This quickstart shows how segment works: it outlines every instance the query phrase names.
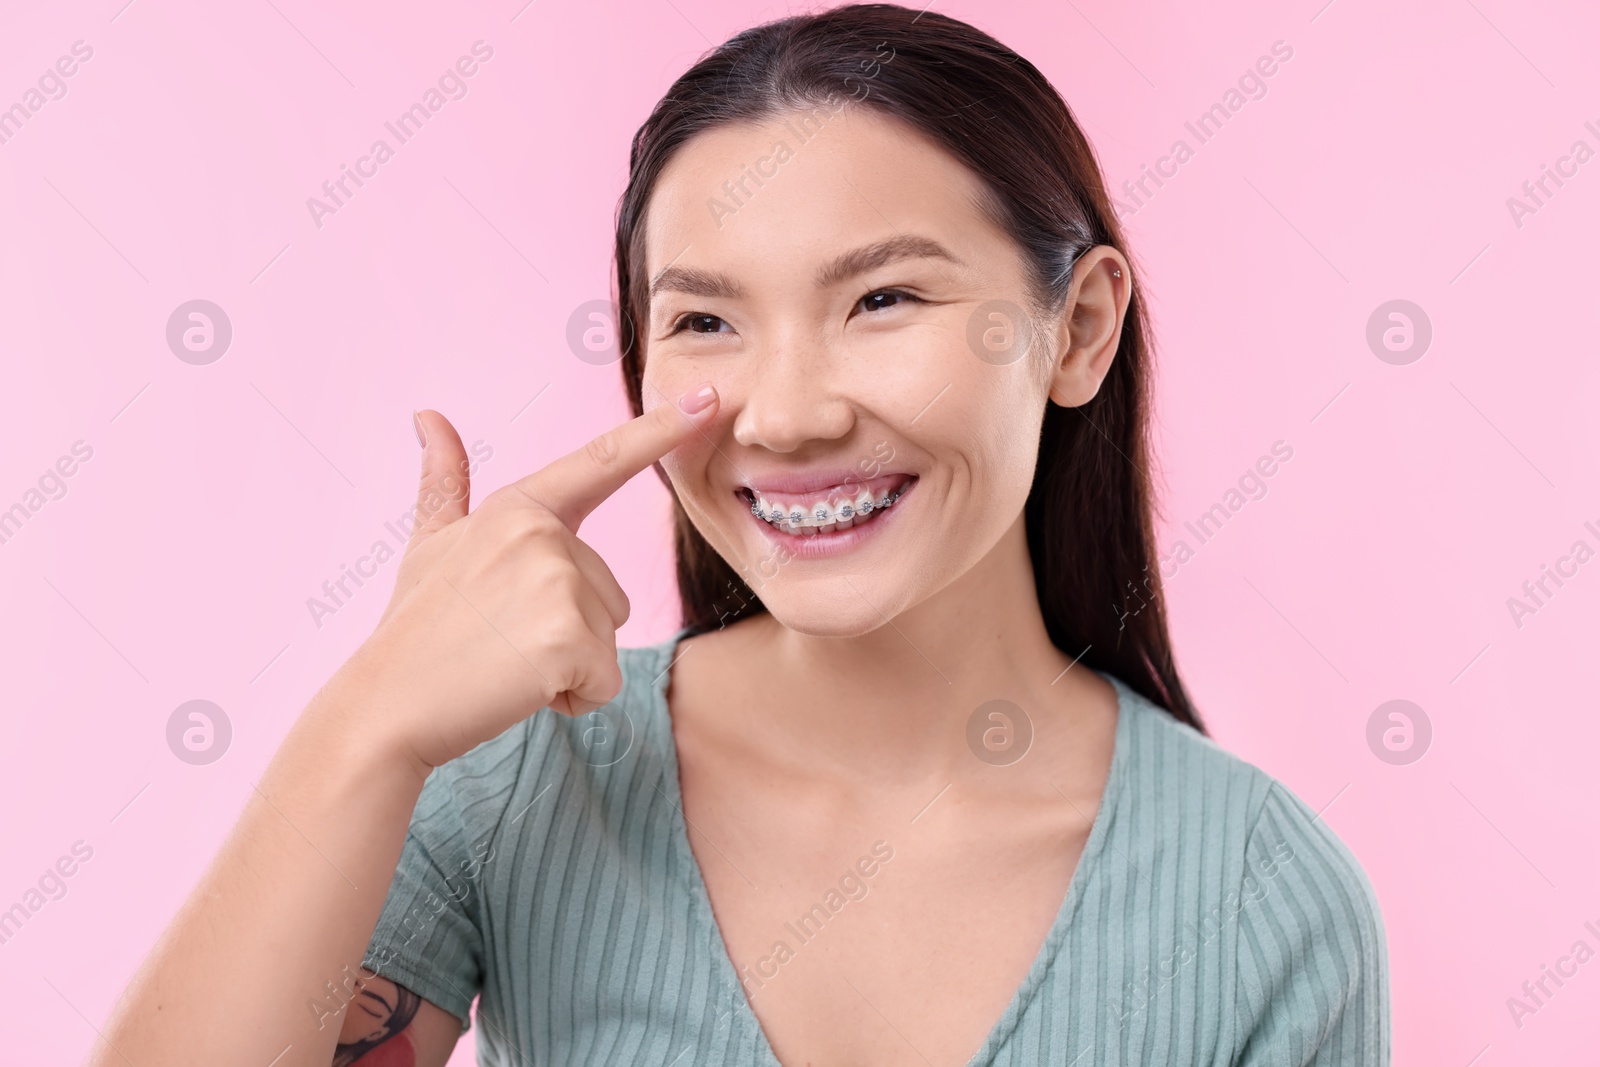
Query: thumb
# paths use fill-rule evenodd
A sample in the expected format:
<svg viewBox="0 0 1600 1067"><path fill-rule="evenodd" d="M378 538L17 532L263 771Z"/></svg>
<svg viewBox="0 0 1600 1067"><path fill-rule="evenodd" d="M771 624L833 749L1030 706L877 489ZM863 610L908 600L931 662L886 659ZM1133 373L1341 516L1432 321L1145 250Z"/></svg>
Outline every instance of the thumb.
<svg viewBox="0 0 1600 1067"><path fill-rule="evenodd" d="M413 528L408 548L468 513L470 489L468 457L459 435L451 423L439 412L429 409L413 413L415 428L423 449L420 479Z"/></svg>

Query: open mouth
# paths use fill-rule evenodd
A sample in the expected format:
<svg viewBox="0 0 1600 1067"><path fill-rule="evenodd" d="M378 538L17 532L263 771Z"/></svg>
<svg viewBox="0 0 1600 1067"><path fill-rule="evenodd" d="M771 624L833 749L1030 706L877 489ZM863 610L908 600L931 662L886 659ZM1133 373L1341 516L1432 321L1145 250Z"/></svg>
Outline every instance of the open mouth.
<svg viewBox="0 0 1600 1067"><path fill-rule="evenodd" d="M804 493L768 493L741 486L735 493L748 505L753 516L765 522L776 531L796 537L813 537L841 532L870 524L894 505L917 480L917 475L896 473Z"/></svg>

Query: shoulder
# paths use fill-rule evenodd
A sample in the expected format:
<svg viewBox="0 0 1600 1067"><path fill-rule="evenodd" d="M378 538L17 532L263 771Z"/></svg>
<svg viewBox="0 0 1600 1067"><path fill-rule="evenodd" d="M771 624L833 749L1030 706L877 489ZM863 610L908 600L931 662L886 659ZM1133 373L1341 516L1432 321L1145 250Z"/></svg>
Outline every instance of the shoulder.
<svg viewBox="0 0 1600 1067"><path fill-rule="evenodd" d="M1241 859L1280 854L1283 862L1295 862L1289 853L1317 863L1326 878L1347 887L1366 884L1366 875L1351 851L1309 804L1275 776L1234 754L1113 678L1122 700L1119 706L1128 717L1123 734L1127 750L1117 754L1125 763L1130 806L1144 808L1151 824L1187 834L1201 834L1222 852Z"/></svg>
<svg viewBox="0 0 1600 1067"><path fill-rule="evenodd" d="M1274 776L1228 751L1116 680L1128 718L1124 805L1137 847L1153 865L1169 864L1179 894L1196 912L1195 939L1225 943L1232 958L1231 1001L1241 1049L1254 1049L1257 1056L1295 1049L1319 1049L1307 1063L1386 1063L1388 1054L1388 975L1384 925L1374 888L1356 856L1310 805ZM1340 1058L1326 1059L1322 1050L1336 1047Z"/></svg>

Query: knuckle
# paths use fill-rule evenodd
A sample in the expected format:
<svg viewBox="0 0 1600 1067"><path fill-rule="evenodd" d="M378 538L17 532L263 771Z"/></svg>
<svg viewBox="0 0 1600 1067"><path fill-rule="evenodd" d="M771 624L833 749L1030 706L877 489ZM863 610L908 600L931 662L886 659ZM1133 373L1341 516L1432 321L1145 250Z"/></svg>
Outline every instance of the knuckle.
<svg viewBox="0 0 1600 1067"><path fill-rule="evenodd" d="M608 470L618 461L621 446L615 431L610 430L589 441L585 448L588 457L599 469Z"/></svg>
<svg viewBox="0 0 1600 1067"><path fill-rule="evenodd" d="M539 539L565 528L555 515L536 503L522 491L514 486L506 486L496 491L479 506L480 519L502 539L516 542Z"/></svg>
<svg viewBox="0 0 1600 1067"><path fill-rule="evenodd" d="M494 515L505 511L509 506L512 500L511 491L512 487L508 485L499 488L487 494L480 500L477 510L480 514Z"/></svg>
<svg viewBox="0 0 1600 1067"><path fill-rule="evenodd" d="M601 675L604 679L604 683L598 683L595 687L597 694L603 698L602 705L612 702L622 691L624 682L619 665L613 659Z"/></svg>
<svg viewBox="0 0 1600 1067"><path fill-rule="evenodd" d="M579 661L588 654L589 646L594 640L581 613L572 605L550 611L547 617L541 644L551 656L568 665Z"/></svg>
<svg viewBox="0 0 1600 1067"><path fill-rule="evenodd" d="M568 565L557 568L547 579L553 587L552 592L564 607L569 609L573 617L581 626L584 622L583 617L577 606L586 591L587 583L575 566Z"/></svg>
<svg viewBox="0 0 1600 1067"><path fill-rule="evenodd" d="M544 505L521 484L515 481L502 486L485 496L479 506L480 510L487 507L496 512L516 512L526 510L545 510Z"/></svg>
<svg viewBox="0 0 1600 1067"><path fill-rule="evenodd" d="M567 532L566 527L557 516L541 507L532 507L519 510L516 527L518 535L523 539L531 541L560 540Z"/></svg>

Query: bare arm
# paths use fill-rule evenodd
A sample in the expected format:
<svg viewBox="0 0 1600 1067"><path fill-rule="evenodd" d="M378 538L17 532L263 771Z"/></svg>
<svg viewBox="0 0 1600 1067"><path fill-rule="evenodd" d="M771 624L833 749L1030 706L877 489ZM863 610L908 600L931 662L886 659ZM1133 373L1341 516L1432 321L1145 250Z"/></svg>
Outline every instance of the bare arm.
<svg viewBox="0 0 1600 1067"><path fill-rule="evenodd" d="M622 687L614 633L628 618L628 599L601 558L575 535L585 516L629 479L683 441L716 409L714 402L694 415L664 404L490 496L468 515L469 464L458 434L443 416L431 411L417 422L424 445L415 530L397 572L395 593L375 631L306 708L280 747L223 846L135 977L95 1046L90 1067L213 1067L217 1064L310 1067L357 1061L444 1065L460 1026L440 1009L360 968L396 871L411 818L429 771L500 735L541 708L579 715L610 701Z"/></svg>
<svg viewBox="0 0 1600 1067"><path fill-rule="evenodd" d="M412 1021L387 1038L411 1043L417 1067L443 1067L461 1027L452 1016L360 968L396 867L410 818L428 769L403 752L386 751L363 706L371 697L358 662L352 662L312 701L275 756L227 840L133 980L95 1047L90 1066L264 1064L292 1067L360 1062L350 1049L335 1059L342 1033L355 1040L373 1036L376 1002L383 996Z"/></svg>
<svg viewBox="0 0 1600 1067"><path fill-rule="evenodd" d="M452 1051L460 1033L460 1022L446 1011L388 980L378 976L358 982L356 994L346 1009L332 1063L336 1067L374 1063L395 1067L443 1067Z"/></svg>

